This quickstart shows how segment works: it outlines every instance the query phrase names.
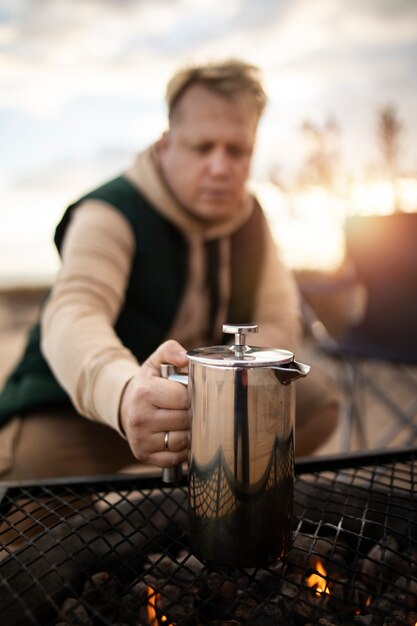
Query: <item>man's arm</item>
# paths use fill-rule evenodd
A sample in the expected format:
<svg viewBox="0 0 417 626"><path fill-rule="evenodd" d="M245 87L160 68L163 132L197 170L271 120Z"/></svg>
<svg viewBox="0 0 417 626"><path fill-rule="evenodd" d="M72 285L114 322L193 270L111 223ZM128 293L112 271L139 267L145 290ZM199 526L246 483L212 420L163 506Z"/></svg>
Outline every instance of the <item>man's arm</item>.
<svg viewBox="0 0 417 626"><path fill-rule="evenodd" d="M167 362L181 367L187 365L186 352L178 342L165 342L140 366L131 352L123 346L113 329L113 325L122 307L134 249L133 235L125 218L109 206L96 201L89 201L77 209L65 237L62 258L62 268L42 316L42 349L51 368L58 380L68 393L80 414L113 427L126 437L137 460L167 467L186 461L189 437L189 403L187 390L183 386L160 377L160 363ZM169 432L169 450L165 444L165 432Z"/></svg>
<svg viewBox="0 0 417 626"><path fill-rule="evenodd" d="M62 253L62 266L53 289L42 314L42 350L56 378L67 392L78 411L93 420L106 423L119 430L118 419L118 410L121 394L128 381L138 371L138 363L130 351L123 346L113 330L113 325L122 307L134 249L134 239L129 224L121 214L106 204L96 201L88 201L76 209L66 233Z"/></svg>

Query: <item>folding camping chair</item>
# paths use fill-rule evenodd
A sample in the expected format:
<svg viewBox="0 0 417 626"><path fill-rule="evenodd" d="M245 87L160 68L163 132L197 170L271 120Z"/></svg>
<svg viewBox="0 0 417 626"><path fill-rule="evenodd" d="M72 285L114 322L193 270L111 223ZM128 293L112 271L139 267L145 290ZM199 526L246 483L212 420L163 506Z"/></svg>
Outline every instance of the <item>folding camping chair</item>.
<svg viewBox="0 0 417 626"><path fill-rule="evenodd" d="M366 292L365 314L360 321L347 327L337 339L330 337L321 323L315 327L319 345L327 354L340 360L341 368L341 380L344 396L341 419L341 450L351 450L353 434L357 437L359 448L382 448L394 445L411 445L417 441L417 213L397 213L384 216L354 216L347 219L345 229L347 256L354 265L356 277ZM381 427L376 438L369 440L368 429L370 416L367 409L370 397L378 408L377 420L381 415Z"/></svg>

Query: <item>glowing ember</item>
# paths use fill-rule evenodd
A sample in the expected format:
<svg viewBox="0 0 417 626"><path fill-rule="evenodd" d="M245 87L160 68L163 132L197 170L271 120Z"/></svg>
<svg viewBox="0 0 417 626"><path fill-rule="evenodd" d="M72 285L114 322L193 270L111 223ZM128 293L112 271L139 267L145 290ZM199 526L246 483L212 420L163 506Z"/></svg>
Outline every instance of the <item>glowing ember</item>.
<svg viewBox="0 0 417 626"><path fill-rule="evenodd" d="M318 558L313 568L317 570L311 574L306 580L308 586L314 588L316 595L331 594L327 585L326 571L321 561Z"/></svg>

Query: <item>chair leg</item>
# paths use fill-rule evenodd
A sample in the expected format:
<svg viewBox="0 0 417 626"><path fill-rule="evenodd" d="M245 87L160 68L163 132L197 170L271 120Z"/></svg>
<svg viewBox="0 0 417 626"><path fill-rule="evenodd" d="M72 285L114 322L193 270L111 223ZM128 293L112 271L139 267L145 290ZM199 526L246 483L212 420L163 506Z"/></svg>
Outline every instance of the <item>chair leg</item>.
<svg viewBox="0 0 417 626"><path fill-rule="evenodd" d="M364 404L363 387L360 371L359 372L360 364L353 358L345 358L342 363L342 381L344 400L341 413L341 437L340 444L341 450L346 452L351 450L353 436L356 432L359 449L367 449L367 440L365 424L363 419L364 411L363 402Z"/></svg>
<svg viewBox="0 0 417 626"><path fill-rule="evenodd" d="M357 442L360 449L368 449L368 439L366 430L366 419L367 413L364 400L373 398L381 406L388 410L392 417L392 422L383 429L374 439L371 444L372 448L387 448L404 430L403 445L411 445L417 441L417 380L406 371L401 379L404 390L408 389L409 395L413 395L411 402L407 407L401 407L393 397L391 385L377 380L372 372L367 369L367 363L349 355L344 355L342 362L342 385L344 396L344 404L341 417L341 451L351 451L353 435L357 435Z"/></svg>
<svg viewBox="0 0 417 626"><path fill-rule="evenodd" d="M388 407L391 412L395 417L395 422L375 443L375 447L385 447L404 429L410 429L410 434L406 441L411 443L417 439L417 424L413 421L417 411L417 403L413 402L410 408L406 411L401 409L383 389L375 384L375 381L370 377L366 377L366 383L374 395L384 406Z"/></svg>

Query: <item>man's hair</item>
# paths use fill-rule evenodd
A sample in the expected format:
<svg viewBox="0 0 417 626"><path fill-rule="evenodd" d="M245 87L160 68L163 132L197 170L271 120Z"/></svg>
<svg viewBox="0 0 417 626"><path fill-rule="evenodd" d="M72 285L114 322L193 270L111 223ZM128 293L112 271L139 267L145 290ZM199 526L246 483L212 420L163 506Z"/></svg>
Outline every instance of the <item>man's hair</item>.
<svg viewBox="0 0 417 626"><path fill-rule="evenodd" d="M237 60L231 59L226 61L186 67L176 72L167 85L166 92L166 100L168 107L168 115L170 123L175 113L179 101L188 88L195 84L200 84L217 94L237 101L244 100L248 108L256 114L258 119L261 115L268 100L261 83L259 67Z"/></svg>

